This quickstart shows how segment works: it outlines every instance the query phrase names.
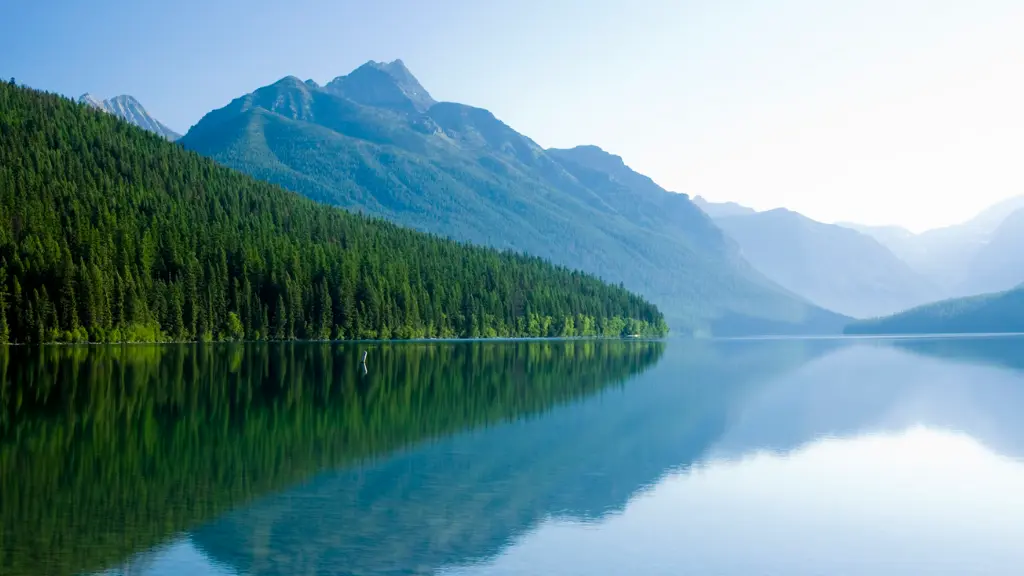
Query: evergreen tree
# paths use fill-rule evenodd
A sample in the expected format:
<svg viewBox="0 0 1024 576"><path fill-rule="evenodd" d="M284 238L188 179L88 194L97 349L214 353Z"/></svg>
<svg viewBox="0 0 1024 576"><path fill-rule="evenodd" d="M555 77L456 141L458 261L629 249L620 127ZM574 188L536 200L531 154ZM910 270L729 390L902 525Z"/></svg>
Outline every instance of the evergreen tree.
<svg viewBox="0 0 1024 576"><path fill-rule="evenodd" d="M283 297L279 296L276 308L275 309L275 326L273 338L277 340L284 340L288 338L289 323L288 322L285 304Z"/></svg>
<svg viewBox="0 0 1024 576"><path fill-rule="evenodd" d="M321 280L319 291L320 295L319 309L319 323L317 327L317 338L321 340L328 340L331 336L331 331L333 324L333 305L326 279Z"/></svg>
<svg viewBox="0 0 1024 576"><path fill-rule="evenodd" d="M9 340L10 331L7 319L7 295L4 289L7 283L7 274L6 267L0 267L0 344L6 344Z"/></svg>

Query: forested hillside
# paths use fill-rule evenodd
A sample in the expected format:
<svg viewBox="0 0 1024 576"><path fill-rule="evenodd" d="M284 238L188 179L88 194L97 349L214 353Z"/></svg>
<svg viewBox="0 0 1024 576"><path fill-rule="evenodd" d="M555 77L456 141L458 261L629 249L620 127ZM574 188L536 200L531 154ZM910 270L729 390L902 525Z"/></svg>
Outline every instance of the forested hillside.
<svg viewBox="0 0 1024 576"><path fill-rule="evenodd" d="M594 147L548 151L483 109L450 102L435 102L400 61L387 64L371 62L323 86L291 76L238 98L202 118L181 140L183 145L227 165L323 202L380 217L410 227L500 249L510 248L585 271L644 295L658 305L679 332L722 335L753 333L839 333L847 318L814 306L768 280L742 260L735 248L685 194L670 193L624 164L622 159Z"/></svg>
<svg viewBox="0 0 1024 576"><path fill-rule="evenodd" d="M0 87L0 340L16 342L372 338L661 334L666 330L660 311L644 299L585 274L552 265L540 259L463 245L322 205L228 169L104 113L66 99L3 83Z"/></svg>
<svg viewBox="0 0 1024 576"><path fill-rule="evenodd" d="M1024 288L1018 288L1010 291L948 300L922 306L888 317L853 323L846 328L847 334L942 334L965 333L1024 333Z"/></svg>

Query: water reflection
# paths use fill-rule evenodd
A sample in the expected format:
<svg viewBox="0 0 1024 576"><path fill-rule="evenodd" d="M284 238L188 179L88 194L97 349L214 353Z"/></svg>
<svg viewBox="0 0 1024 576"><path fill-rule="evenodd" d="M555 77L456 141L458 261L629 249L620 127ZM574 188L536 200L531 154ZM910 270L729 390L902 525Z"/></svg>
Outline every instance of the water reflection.
<svg viewBox="0 0 1024 576"><path fill-rule="evenodd" d="M1024 377L1018 369L1023 340L1009 339L863 342L841 347L784 375L767 378L738 397L724 431L693 466L668 474L654 486L637 494L621 512L587 524L572 518L549 518L486 561L450 565L441 572L452 575L492 575L538 573L579 574L924 574L1017 574L1024 558L1019 542L1024 533L1024 494L1018 489L1024 479L1024 432L1018 415L1024 407Z"/></svg>
<svg viewBox="0 0 1024 576"><path fill-rule="evenodd" d="M578 342L411 344L372 346L370 371L363 373L360 347L319 345L158 346L9 348L0 357L0 574L74 574L130 562L136 573L159 569L169 555L148 548L166 545L170 538L258 497L301 483L323 470L351 465L431 438L533 415L620 383L657 362L664 344L653 342Z"/></svg>
<svg viewBox="0 0 1024 576"><path fill-rule="evenodd" d="M1024 340L1013 338L875 341L844 347L827 356L807 363L782 378L769 380L737 406L732 424L713 449L716 457L740 456L759 449L785 453L821 437L849 437L868 432L897 432L919 424L956 431L962 431L1004 455L1024 456L1024 421L1017 416L1024 407L1024 384L1020 370L1006 368L1018 364Z"/></svg>
<svg viewBox="0 0 1024 576"><path fill-rule="evenodd" d="M448 438L436 444L343 473L322 476L298 489L288 491L232 513L193 533L194 542L212 558L246 574L354 574L431 573L445 566L483 560L501 552L505 546L549 517L596 520L622 508L637 491L656 482L667 471L700 459L727 427L732 407L763 378L786 371L834 347L836 343L782 342L769 346L699 343L683 344L643 377L632 380L628 386L551 411L543 417Z"/></svg>
<svg viewBox="0 0 1024 576"><path fill-rule="evenodd" d="M397 345L379 350L368 376L361 376L356 348L309 346L223 352L165 349L141 372L125 359L42 361L57 381L78 382L89 362L108 367L81 381L120 382L86 390L68 383L59 395L43 385L8 385L2 444L4 567L26 568L41 558L60 573L119 566L134 574L489 574L1014 573L1024 557L1015 544L1024 534L1023 458L1024 339L700 342L636 343ZM26 502L7 509L8 486ZM21 466L37 479L12 480L11 472ZM59 461L73 462L66 477Z"/></svg>
<svg viewBox="0 0 1024 576"><path fill-rule="evenodd" d="M785 455L762 451L736 460L711 460L686 472L670 475L631 501L624 511L587 526L568 519L549 519L505 549L499 557L483 563L449 567L441 572L449 576L533 574L585 575L598 574L718 574L722 575L783 574L789 575L1018 574L1024 555L1018 543L1024 531L1024 501L1019 488L1024 478L1024 465L997 455L964 434L919 427L896 433L843 439L823 438Z"/></svg>

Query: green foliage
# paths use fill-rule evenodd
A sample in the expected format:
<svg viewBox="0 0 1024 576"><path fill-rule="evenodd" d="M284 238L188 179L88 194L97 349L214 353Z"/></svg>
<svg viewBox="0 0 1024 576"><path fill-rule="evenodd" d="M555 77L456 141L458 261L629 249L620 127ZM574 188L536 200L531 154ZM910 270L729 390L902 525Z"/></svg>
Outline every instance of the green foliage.
<svg viewBox="0 0 1024 576"><path fill-rule="evenodd" d="M238 316L235 312L228 312L227 330L228 338L235 341L242 340L245 336L244 326Z"/></svg>
<svg viewBox="0 0 1024 576"><path fill-rule="evenodd" d="M1024 333L1024 287L1004 292L948 300L922 306L892 316L852 323L845 330L847 334L943 334L966 333Z"/></svg>
<svg viewBox="0 0 1024 576"><path fill-rule="evenodd" d="M534 414L600 391L654 365L663 354L663 342L588 341L484 342L333 345L314 343L33 347L0 347L0 575L77 575L101 570L260 497L300 483L321 472L364 461L431 438ZM369 347L369 368L365 373L360 356Z"/></svg>
<svg viewBox="0 0 1024 576"><path fill-rule="evenodd" d="M0 305L10 340L18 342L140 342L274 339L278 340L496 336L557 336L556 318L580 314L602 328L593 335L617 336L619 323L630 323L645 335L663 335L667 329L660 311L644 299L588 275L551 265L541 259L460 244L321 205L233 171L100 112L56 96L3 84L0 88L0 262L7 270L0 293L19 293L17 306Z"/></svg>

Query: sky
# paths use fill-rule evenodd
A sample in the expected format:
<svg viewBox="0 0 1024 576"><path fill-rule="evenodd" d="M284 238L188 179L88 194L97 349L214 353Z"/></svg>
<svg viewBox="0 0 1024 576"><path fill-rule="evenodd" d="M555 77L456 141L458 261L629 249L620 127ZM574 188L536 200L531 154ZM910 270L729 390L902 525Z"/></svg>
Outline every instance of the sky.
<svg viewBox="0 0 1024 576"><path fill-rule="evenodd" d="M626 0L521 0L514 2L467 0L289 0L179 0L168 2L0 0L5 21L0 39L0 77L74 97L88 91L98 96L135 95L153 116L182 133L207 112L288 74L325 82L368 61L402 59L435 98L480 106L547 148L597 144L668 189L718 201L734 201L760 209L785 207L819 220L902 225L916 231L960 222L1001 199L1024 193L1024 13L1020 0Z"/></svg>

